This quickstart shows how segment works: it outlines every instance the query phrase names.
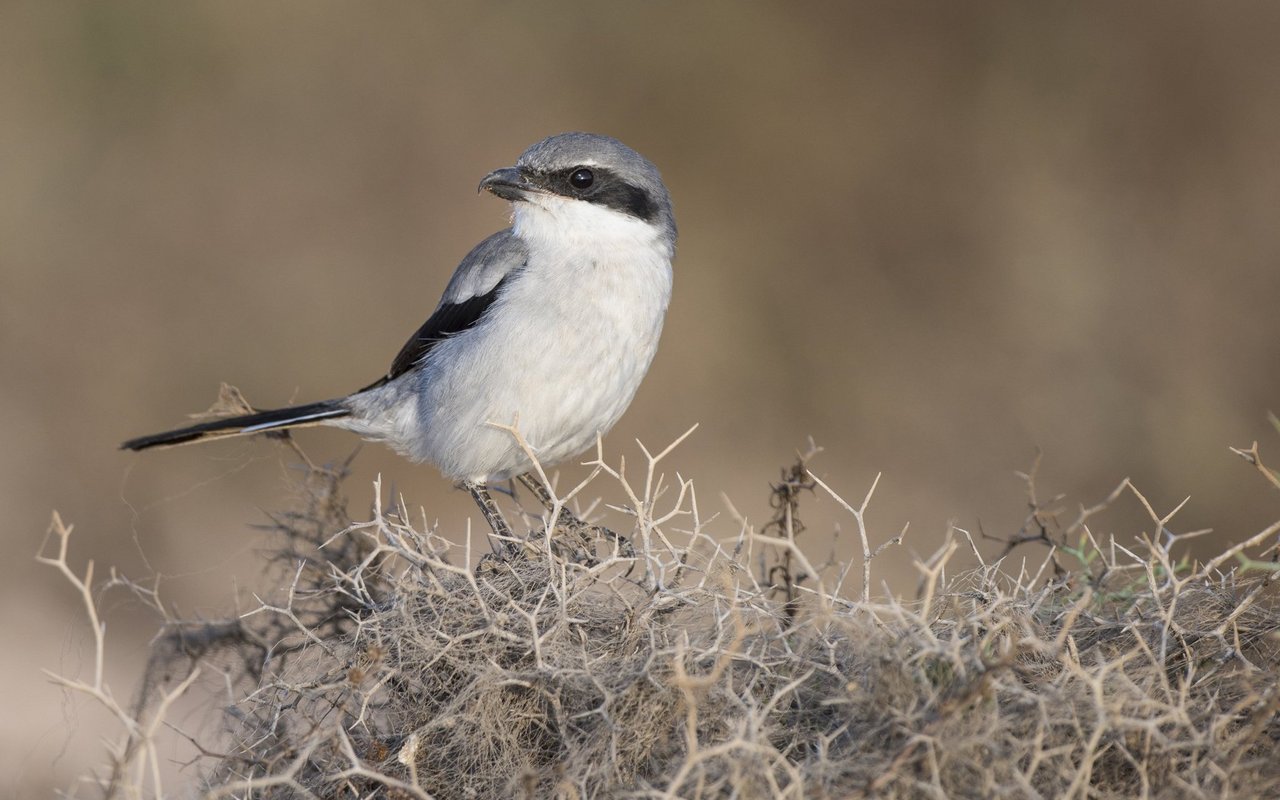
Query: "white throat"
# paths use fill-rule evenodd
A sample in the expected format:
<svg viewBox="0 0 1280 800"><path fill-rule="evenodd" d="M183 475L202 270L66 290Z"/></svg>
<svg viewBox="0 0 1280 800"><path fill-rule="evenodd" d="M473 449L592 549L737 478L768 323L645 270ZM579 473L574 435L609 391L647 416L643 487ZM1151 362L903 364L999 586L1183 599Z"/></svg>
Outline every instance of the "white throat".
<svg viewBox="0 0 1280 800"><path fill-rule="evenodd" d="M610 253L644 250L651 250L668 260L674 255L672 245L659 226L607 207L592 203L549 194L534 194L528 201L512 203L512 221L515 234L533 249L562 248L573 251L596 252L603 256Z"/></svg>

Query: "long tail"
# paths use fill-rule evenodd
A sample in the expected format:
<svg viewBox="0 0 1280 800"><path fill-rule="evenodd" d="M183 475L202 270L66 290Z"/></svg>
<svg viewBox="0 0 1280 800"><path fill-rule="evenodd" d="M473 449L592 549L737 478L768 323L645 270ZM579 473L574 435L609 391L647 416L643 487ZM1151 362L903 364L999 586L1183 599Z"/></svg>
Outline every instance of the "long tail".
<svg viewBox="0 0 1280 800"><path fill-rule="evenodd" d="M349 416L351 412L342 400L329 400L288 408L262 411L246 415L218 419L169 431L128 440L120 448L137 451L154 447L178 445L197 441L321 424L328 420Z"/></svg>

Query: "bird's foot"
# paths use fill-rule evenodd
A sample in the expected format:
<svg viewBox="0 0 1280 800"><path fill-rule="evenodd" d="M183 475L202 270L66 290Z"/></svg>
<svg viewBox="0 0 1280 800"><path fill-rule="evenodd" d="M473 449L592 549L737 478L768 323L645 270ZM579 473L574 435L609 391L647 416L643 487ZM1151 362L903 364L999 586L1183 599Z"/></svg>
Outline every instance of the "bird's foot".
<svg viewBox="0 0 1280 800"><path fill-rule="evenodd" d="M516 557L520 549L510 527L485 485L464 479L461 485L474 499L490 527L494 538L499 542L499 549L495 549L494 556L507 561Z"/></svg>
<svg viewBox="0 0 1280 800"><path fill-rule="evenodd" d="M590 524L580 519L569 509L561 504L554 527L568 535L562 538L568 542L557 542L553 536L553 547L568 545L569 555L574 562L594 566L600 562L596 554L596 544L601 541L611 541L625 558L635 557L635 551L629 540L606 527ZM518 477L519 481L530 490L548 512L556 512L556 500L538 477L531 473L524 473Z"/></svg>

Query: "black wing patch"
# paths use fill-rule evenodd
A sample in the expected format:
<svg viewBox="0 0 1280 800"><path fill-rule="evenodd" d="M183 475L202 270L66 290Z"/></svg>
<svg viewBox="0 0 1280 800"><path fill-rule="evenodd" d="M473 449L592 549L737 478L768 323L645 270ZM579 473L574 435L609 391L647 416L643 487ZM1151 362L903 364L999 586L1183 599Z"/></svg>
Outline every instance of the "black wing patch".
<svg viewBox="0 0 1280 800"><path fill-rule="evenodd" d="M374 388L395 379L414 368L440 341L473 327L481 320L488 309L495 301L510 276L509 274L488 292L459 302L442 304L404 345L394 360L386 376L365 389Z"/></svg>

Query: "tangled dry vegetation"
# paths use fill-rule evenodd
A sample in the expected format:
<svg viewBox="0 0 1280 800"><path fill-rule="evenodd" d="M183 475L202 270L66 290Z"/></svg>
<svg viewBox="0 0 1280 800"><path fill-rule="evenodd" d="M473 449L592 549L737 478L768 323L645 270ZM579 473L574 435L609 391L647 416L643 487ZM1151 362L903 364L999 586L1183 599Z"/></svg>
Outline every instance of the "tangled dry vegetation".
<svg viewBox="0 0 1280 800"><path fill-rule="evenodd" d="M217 624L167 621L135 706L116 705L98 670L91 679L58 679L113 709L126 732L91 792L121 797L200 795L211 798L844 798L1255 798L1280 796L1280 607L1276 599L1280 522L1202 564L1180 561L1184 536L1171 533L1171 515L1152 512L1148 533L1105 536L1090 526L1100 509L1133 490L1126 481L1100 506L1067 512L1061 500L1041 501L1029 474L1030 513L1023 531L1003 544L1000 560L985 559L965 532L956 529L939 550L918 560L919 589L912 599L874 598L867 588L877 547L895 544L867 531L861 506L845 503L799 461L774 488L775 518L757 531L729 514L709 530L689 481L662 479L658 453L635 476L599 463L599 474L632 524L625 541L602 539L591 552L559 546L537 516L525 514L531 534L508 555L484 557L411 516L405 506L377 507L368 522L347 519L338 470L311 469L305 504L273 521L286 593L243 616ZM211 701L208 714L227 714L221 735L199 743L198 789L161 788L155 743L167 713L203 672L222 676L225 709ZM827 493L852 514L863 553L855 563L813 564L797 541L802 496L811 491ZM80 578L67 567L67 529L55 521L62 551L47 559L80 589L92 617L91 574ZM1241 453L1280 489L1254 449ZM1014 551L1034 557L1035 568L1012 568Z"/></svg>

